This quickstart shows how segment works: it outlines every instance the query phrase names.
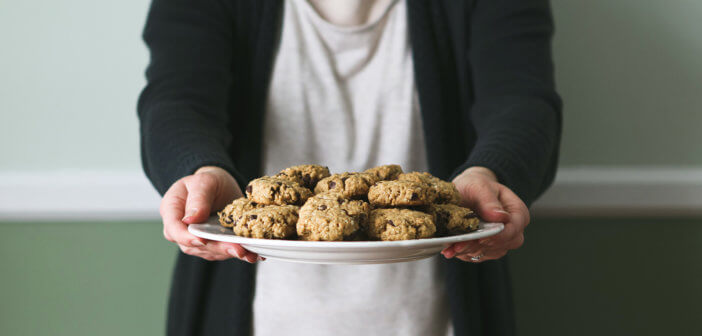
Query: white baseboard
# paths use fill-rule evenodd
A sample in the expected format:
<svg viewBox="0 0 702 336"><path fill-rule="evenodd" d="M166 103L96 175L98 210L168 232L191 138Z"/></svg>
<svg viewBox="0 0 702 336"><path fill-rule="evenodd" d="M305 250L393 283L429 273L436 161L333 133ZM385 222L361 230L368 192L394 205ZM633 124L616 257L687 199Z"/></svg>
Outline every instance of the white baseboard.
<svg viewBox="0 0 702 336"><path fill-rule="evenodd" d="M558 173L554 185L532 206L533 214L546 217L638 217L658 216L665 217L698 216L702 215L702 168L642 167L580 167L578 168L563 168Z"/></svg>
<svg viewBox="0 0 702 336"><path fill-rule="evenodd" d="M69 171L64 172L30 172L26 173L0 172L0 220L129 220L158 219L158 209L160 197L142 172Z"/></svg>
<svg viewBox="0 0 702 336"><path fill-rule="evenodd" d="M561 169L552 188L532 207L534 215L538 217L666 216L702 216L702 168L624 168L582 167ZM141 172L91 172L69 171L65 172L28 172L24 173L0 172L0 220L157 220L160 197Z"/></svg>

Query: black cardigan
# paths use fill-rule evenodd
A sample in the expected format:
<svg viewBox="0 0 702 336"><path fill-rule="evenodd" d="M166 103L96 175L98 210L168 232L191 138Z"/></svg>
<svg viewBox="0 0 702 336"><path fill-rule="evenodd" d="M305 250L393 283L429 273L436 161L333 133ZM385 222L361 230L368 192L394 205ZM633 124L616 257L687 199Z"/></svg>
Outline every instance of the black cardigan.
<svg viewBox="0 0 702 336"><path fill-rule="evenodd" d="M430 172L446 180L470 166L484 166L494 171L500 180L529 204L549 186L555 176L561 127L561 102L555 91L550 47L553 25L548 0L407 0L410 36ZM151 53L151 62L146 73L148 83L138 101L144 170L158 191L163 194L173 182L207 164L226 168L242 186L260 174L263 109L282 18L281 0L153 0L144 32L144 39ZM235 260L211 262L179 253L174 272L167 326L169 335L249 335L256 266ZM515 331L512 297L506 261L502 260L473 264L453 260L444 262L448 295L456 335L513 335Z"/></svg>

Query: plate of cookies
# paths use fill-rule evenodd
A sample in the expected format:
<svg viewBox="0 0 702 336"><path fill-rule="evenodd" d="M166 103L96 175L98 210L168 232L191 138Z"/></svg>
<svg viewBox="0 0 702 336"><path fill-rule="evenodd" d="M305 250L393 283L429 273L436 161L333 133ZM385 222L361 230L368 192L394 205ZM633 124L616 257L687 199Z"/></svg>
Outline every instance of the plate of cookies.
<svg viewBox="0 0 702 336"><path fill-rule="evenodd" d="M273 176L265 176L251 181L245 188L245 196L233 201L205 223L189 225L188 230L198 237L241 244L245 248L264 257L293 262L325 264L372 264L411 261L433 256L452 243L483 238L499 233L504 227L502 223L488 223L481 221L472 210L459 205L460 196L454 185L424 172L403 172L399 165L385 165L358 172L330 173L327 167L309 164L290 167Z"/></svg>

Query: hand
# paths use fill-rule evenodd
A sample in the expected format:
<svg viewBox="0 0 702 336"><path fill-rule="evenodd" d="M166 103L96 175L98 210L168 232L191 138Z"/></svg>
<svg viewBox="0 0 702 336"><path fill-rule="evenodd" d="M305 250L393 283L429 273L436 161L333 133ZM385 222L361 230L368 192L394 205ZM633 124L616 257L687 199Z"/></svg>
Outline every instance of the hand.
<svg viewBox="0 0 702 336"><path fill-rule="evenodd" d="M498 182L495 174L487 168L481 167L472 167L467 169L453 180L453 181L462 197L462 205L473 209L483 220L491 222L501 222L505 224L504 230L496 235L477 240L455 243L443 250L442 254L447 258L455 257L464 261L479 262L501 258L510 250L519 248L524 242L524 230L529 223L530 217L528 209L522 200L508 188ZM470 259L473 257L480 259L478 260Z"/></svg>
<svg viewBox="0 0 702 336"><path fill-rule="evenodd" d="M187 230L187 225L204 222L213 210L221 209L232 200L242 196L241 190L234 178L226 171L218 167L202 167L193 174L176 181L165 194L161 202L160 213L163 220L164 229L163 233L166 239L177 244L183 253L203 258L210 261L227 259L235 257L253 264L259 259L257 254L247 251L238 244L207 240L193 235Z"/></svg>

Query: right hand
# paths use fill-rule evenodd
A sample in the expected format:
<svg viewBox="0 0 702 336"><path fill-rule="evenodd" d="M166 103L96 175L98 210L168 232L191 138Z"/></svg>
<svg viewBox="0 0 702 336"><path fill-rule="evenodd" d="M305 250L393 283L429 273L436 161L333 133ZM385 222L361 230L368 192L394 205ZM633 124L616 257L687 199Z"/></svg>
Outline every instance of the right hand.
<svg viewBox="0 0 702 336"><path fill-rule="evenodd" d="M204 222L209 217L211 212L221 209L232 200L243 196L240 188L236 181L228 172L221 168L207 166L199 169L192 175L187 176L175 182L165 194L161 202L160 211L164 227L163 233L166 239L177 244L183 253L199 257L210 261L230 259L234 257L254 264L259 258L257 254L247 251L238 244L209 240L197 237L190 233L187 229L187 225Z"/></svg>

